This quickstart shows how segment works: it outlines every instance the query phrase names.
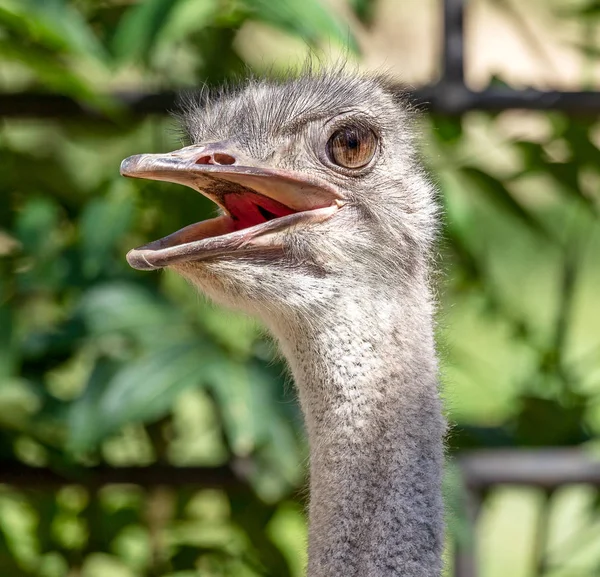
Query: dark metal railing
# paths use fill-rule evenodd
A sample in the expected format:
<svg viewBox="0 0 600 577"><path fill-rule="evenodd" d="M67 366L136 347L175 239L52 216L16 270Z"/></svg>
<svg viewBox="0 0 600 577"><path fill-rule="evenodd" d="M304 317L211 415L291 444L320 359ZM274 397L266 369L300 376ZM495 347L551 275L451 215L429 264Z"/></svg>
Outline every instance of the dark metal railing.
<svg viewBox="0 0 600 577"><path fill-rule="evenodd" d="M454 577L477 577L478 573L476 526L485 494L495 487L509 485L536 487L551 492L560 487L575 484L586 484L600 487L600 462L578 448L549 448L532 450L520 449L501 449L472 451L459 456L457 460L461 472L465 496L465 511L471 530L472 538L466 542L458 543L455 548L454 563Z"/></svg>

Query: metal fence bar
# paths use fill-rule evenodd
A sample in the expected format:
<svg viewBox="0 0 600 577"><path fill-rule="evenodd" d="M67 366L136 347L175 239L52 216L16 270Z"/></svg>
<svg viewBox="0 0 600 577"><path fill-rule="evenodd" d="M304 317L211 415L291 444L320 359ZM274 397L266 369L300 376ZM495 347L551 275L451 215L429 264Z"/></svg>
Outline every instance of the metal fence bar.
<svg viewBox="0 0 600 577"><path fill-rule="evenodd" d="M464 540L454 544L454 577L477 577L476 540L475 528L478 516L482 503L482 497L481 493L471 490L465 487L464 512L466 518L469 524L471 536L463 537Z"/></svg>
<svg viewBox="0 0 600 577"><path fill-rule="evenodd" d="M502 449L471 451L460 457L459 462L466 488L473 491L483 491L498 484L509 485L528 485L548 489L554 489L565 484L584 483L600 487L600 460L594 460L583 450L575 448L551 448L547 449L526 450Z"/></svg>
<svg viewBox="0 0 600 577"><path fill-rule="evenodd" d="M492 449L469 451L458 456L457 461L461 470L465 487L469 491L481 493L497 485L525 485L548 489L553 489L566 484L584 483L600 487L600 460L594 460L585 452L577 448L550 448L533 450L517 449ZM92 484L96 485L126 483L148 486L160 484L175 485L201 484L228 486L244 483L244 470L251 464L241 461L219 467L181 467L165 465L153 465L145 467L115 467L103 466L66 469L62 471L41 467L34 467L12 461L0 463L0 483L12 484L21 486L42 485L62 485L72 483Z"/></svg>
<svg viewBox="0 0 600 577"><path fill-rule="evenodd" d="M501 87L491 87L481 91L473 91L464 85L441 82L431 87L426 87L413 92L412 97L422 108L431 112L452 115L459 115L475 110L498 112L510 109L537 110L556 110L575 116L580 115L585 116L600 114L600 92L575 91L571 92L549 91L541 91L534 89L517 90Z"/></svg>
<svg viewBox="0 0 600 577"><path fill-rule="evenodd" d="M165 465L153 465L145 467L113 467L107 466L81 467L60 471L44 467L33 467L16 462L2 462L0 466L0 484L6 484L21 488L48 487L58 487L73 484L79 484L90 487L98 487L114 484L133 484L145 487L151 487L160 485L173 486L194 486L204 488L219 488L246 487L247 485L231 466L211 467L180 467Z"/></svg>
<svg viewBox="0 0 600 577"><path fill-rule="evenodd" d="M499 87L492 87L482 91L473 91L461 84L441 82L440 83L408 92L409 98L421 109L436 113L451 115L460 115L472 110L499 111L510 109L547 110L561 111L571 115L595 115L600 113L600 92L575 92L541 91L533 89L517 90ZM177 109L177 98L175 92L139 93L119 92L109 96L115 104L116 114L109 115L78 102L68 96L30 93L10 94L0 94L0 118L36 118L66 120L85 120L115 123L127 121L134 117L143 117L151 115L163 115Z"/></svg>
<svg viewBox="0 0 600 577"><path fill-rule="evenodd" d="M442 83L449 83L461 85L465 84L464 75L464 0L445 0L443 7L443 40L442 63Z"/></svg>
<svg viewBox="0 0 600 577"><path fill-rule="evenodd" d="M98 109L65 95L34 92L27 92L6 94L0 94L0 117L74 119L87 118L91 120L109 120L114 122L122 119L124 115L135 116L143 116L153 114L165 114L176 108L176 91L164 91L162 92L118 92L107 94L106 101L114 105L114 112L109 115Z"/></svg>
<svg viewBox="0 0 600 577"><path fill-rule="evenodd" d="M464 484L466 513L472 530L472 536L476 535L475 526L485 492L499 485L512 485L531 486L546 490L552 490L565 485L574 484L586 484L600 487L600 460L593 459L589 454L578 448L562 448L530 449L493 449L470 451L457 458ZM475 541L457 544L454 551L454 577L477 577L477 545Z"/></svg>
<svg viewBox="0 0 600 577"><path fill-rule="evenodd" d="M576 448L551 448L534 450L514 449L493 449L470 451L459 455L456 460L461 472L465 490L465 512L472 529L472 534L476 535L475 527L485 492L499 485L519 485L536 487L547 490L570 484L587 484L600 487L600 460L596 460L583 450ZM20 463L2 463L0 467L0 484L7 484L26 489L44 489L74 484L95 488L116 484L131 484L147 488L159 486L179 487L184 486L203 488L231 488L243 491L248 490L248 485L244 480L247 461L241 460L222 467L176 467L165 465L154 465L146 467L114 467L102 466L61 471L28 466ZM454 554L454 577L477 577L477 542L473 541L456 543Z"/></svg>

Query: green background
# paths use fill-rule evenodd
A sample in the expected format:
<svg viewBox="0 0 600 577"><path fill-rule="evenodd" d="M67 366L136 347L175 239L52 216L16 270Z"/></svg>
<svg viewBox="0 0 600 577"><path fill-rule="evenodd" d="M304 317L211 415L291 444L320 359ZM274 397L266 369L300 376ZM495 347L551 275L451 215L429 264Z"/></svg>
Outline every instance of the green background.
<svg viewBox="0 0 600 577"><path fill-rule="evenodd" d="M359 63L362 57L344 19L320 0L158 0L130 1L0 0L0 92L31 90L69 95L105 119L2 119L0 128L0 471L24 465L79 478L81 467L170 465L175 480L178 467L230 465L244 481L222 489L113 485L95 488L81 484L27 488L0 484L0 576L21 576L301 576L305 560L305 469L307 449L291 382L267 335L250 318L213 307L171 272L141 273L127 267L126 250L212 214L213 206L201 196L176 185L125 180L117 172L121 160L134 153L170 150L181 146L175 120L168 117L134 118L108 95L115 89L155 91L215 84L247 73L246 57L234 39L246 21L260 21L313 48L331 44ZM463 448L582 446L594 452L600 430L600 240L598 219L600 172L599 127L595 118L568 117L559 112L499 113L470 112L459 118L425 115L420 120L426 162L440 189L446 222L439 248L439 337L443 388L448 417L454 426L448 441L450 457ZM499 489L489 494L480 523L482 576L537 575L597 575L600 571L600 496L593 487L574 486L550 495L537 489ZM447 486L449 541L471 538L460 504L460 486L450 464ZM592 1L575 10L567 1L570 19L596 20L600 6ZM352 0L346 4L367 28L375 2ZM523 118L537 124L537 136L528 140L512 135ZM539 519L549 526L542 542L539 537ZM581 46L592 61L598 55L590 46Z"/></svg>

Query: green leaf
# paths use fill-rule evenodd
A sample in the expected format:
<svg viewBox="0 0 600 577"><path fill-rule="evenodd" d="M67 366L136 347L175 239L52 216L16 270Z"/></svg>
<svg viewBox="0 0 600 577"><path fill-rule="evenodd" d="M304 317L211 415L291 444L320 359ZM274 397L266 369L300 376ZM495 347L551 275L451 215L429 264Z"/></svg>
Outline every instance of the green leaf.
<svg viewBox="0 0 600 577"><path fill-rule="evenodd" d="M13 315L11 310L3 304L0 307L0 386L13 374L16 367L16 347L13 347Z"/></svg>
<svg viewBox="0 0 600 577"><path fill-rule="evenodd" d="M106 386L118 369L117 363L102 357L97 361L88 381L84 392L81 397L71 404L67 418L68 426L67 444L68 450L78 453L90 448L97 442L100 433L104 428L102 421L102 416L96 408L104 392Z"/></svg>
<svg viewBox="0 0 600 577"><path fill-rule="evenodd" d="M46 255L51 255L55 253L55 249L54 244L50 238L51 232L57 228L59 219L59 210L56 202L50 198L35 197L29 199L18 215L16 226L17 235L26 252L31 255L42 258Z"/></svg>
<svg viewBox="0 0 600 577"><path fill-rule="evenodd" d="M204 380L206 371L215 363L218 353L210 344L195 340L172 345L156 351L148 351L116 372L110 380L106 382L107 374L112 370L111 366L102 365L93 373L88 386L90 390L71 409L71 428L69 432L69 445L80 450L90 448L118 430L126 423L151 421L167 413L175 399L184 389L201 384ZM85 419L85 413L89 414L89 407L92 403L95 409L95 418Z"/></svg>
<svg viewBox="0 0 600 577"><path fill-rule="evenodd" d="M239 456L246 456L253 452L259 443L265 439L268 433L268 424L271 417L269 404L263 402L265 395L264 389L268 386L248 365L229 361L215 366L205 375L216 399L221 412L227 437L232 450Z"/></svg>
<svg viewBox="0 0 600 577"><path fill-rule="evenodd" d="M121 282L117 282L109 284L100 285L88 291L82 299L79 308L79 312L93 336L99 336L117 332L124 332L134 336L145 342L154 341L164 342L167 338L171 338L173 332L177 332L184 336L181 327L181 318L177 309L173 308L146 289L133 283Z"/></svg>
<svg viewBox="0 0 600 577"><path fill-rule="evenodd" d="M477 168L471 167L463 167L459 174L469 182L474 191L485 194L496 206L510 214L533 231L548 236L547 232L538 221L517 202L504 184L500 180L489 174Z"/></svg>
<svg viewBox="0 0 600 577"><path fill-rule="evenodd" d="M581 43L582 42L569 42L570 47L575 51L581 53L589 58L596 59L600 58L600 48L594 45ZM600 10L596 16L600 17Z"/></svg>
<svg viewBox="0 0 600 577"><path fill-rule="evenodd" d="M377 0L350 0L350 4L355 14L362 23L368 26L372 23L374 17Z"/></svg>
<svg viewBox="0 0 600 577"><path fill-rule="evenodd" d="M583 396L574 394L572 402L568 404L560 403L554 399L546 399L523 394L520 400L521 406L514 424L516 437L519 444L527 446L548 446L577 445L589 440L589 433L584 425L583 416L586 410L588 399Z"/></svg>
<svg viewBox="0 0 600 577"><path fill-rule="evenodd" d="M158 42L165 45L170 44L180 43L191 34L200 30L211 24L214 20L218 13L219 8L219 4L217 0L203 0L200 2L197 0L178 0L169 17L164 24L156 40Z"/></svg>
<svg viewBox="0 0 600 577"><path fill-rule="evenodd" d="M82 264L84 273L89 279L96 276L112 262L112 254L118 239L128 231L132 219L134 206L132 197L114 194L104 197L95 199L86 207L81 216L80 232L81 236L81 248L83 260Z"/></svg>
<svg viewBox="0 0 600 577"><path fill-rule="evenodd" d="M71 69L73 62L82 61L83 57L100 62L107 54L87 23L76 9L61 0L36 1L26 0L21 3L6 0L0 10L0 55L3 59L13 61L30 70L39 82L56 92L66 94L85 102L107 113L115 110L115 103L110 101L108 96L95 90L82 73Z"/></svg>
<svg viewBox="0 0 600 577"><path fill-rule="evenodd" d="M558 18L578 18L584 21L588 19L594 19L600 17L600 2L593 0L592 1L581 6L565 7L558 7L560 8L554 12Z"/></svg>
<svg viewBox="0 0 600 577"><path fill-rule="evenodd" d="M17 41L13 44L19 44L23 46L35 44L38 47L43 47L50 50L60 52L68 52L70 47L67 39L56 30L54 26L49 25L44 19L40 18L37 11L29 10L23 10L23 5L19 6L8 2L7 5L0 6L0 24L6 33L11 33Z"/></svg>
<svg viewBox="0 0 600 577"><path fill-rule="evenodd" d="M55 92L66 94L72 96L77 99L88 103L101 110L108 112L114 109L114 103L110 102L109 97L94 90L90 84L79 75L71 71L65 63L47 52L43 49L35 46L20 47L10 40L1 39L0 44L0 57L15 62L28 68L36 75L40 82Z"/></svg>
<svg viewBox="0 0 600 577"><path fill-rule="evenodd" d="M29 8L26 15L31 27L32 22L36 22L39 30L41 28L60 37L70 51L88 55L101 60L106 60L107 53L87 21L75 6L65 0L25 0L24 5Z"/></svg>
<svg viewBox="0 0 600 577"><path fill-rule="evenodd" d="M284 397L283 393L285 386L281 366L274 367L254 359L249 363L241 364L229 362L214 367L206 376L221 414L225 433L232 451L239 456L253 455L261 465L252 471L251 480L254 487L264 499L269 501L280 497L298 483L302 474L297 465L303 456L303 447L295 430L295 426L300 428L302 422L297 405L291 397Z"/></svg>
<svg viewBox="0 0 600 577"><path fill-rule="evenodd" d="M204 372L215 363L215 350L210 344L196 341L176 344L159 351L146 353L117 373L108 385L99 405L99 412L105 416L104 425L107 429L115 430L123 424L128 422L154 419L166 413L176 396L185 388L200 384L204 379Z"/></svg>
<svg viewBox="0 0 600 577"><path fill-rule="evenodd" d="M581 168L585 166L596 167L600 164L600 152L590 140L587 131L578 129L573 121L563 135L572 149L573 160L565 162L556 162L549 160L542 145L532 142L519 142L514 144L523 154L525 166L523 174L547 174L568 194L584 203L587 208L595 214L597 210L594 200L584 195L581 189L579 177Z"/></svg>
<svg viewBox="0 0 600 577"><path fill-rule="evenodd" d="M178 3L178 0L144 0L133 6L126 12L116 29L112 42L112 48L116 59L121 61L130 60L136 60L147 62L157 37L167 22L171 13Z"/></svg>
<svg viewBox="0 0 600 577"><path fill-rule="evenodd" d="M335 39L355 52L359 50L347 24L340 21L323 3L316 0L280 0L276 2L269 0L256 0L250 1L246 0L244 3L249 11L257 19L271 24L286 31L301 37L307 42L314 45L322 40Z"/></svg>
<svg viewBox="0 0 600 577"><path fill-rule="evenodd" d="M22 572L16 573L18 575L33 574L39 554L39 545L35 533L39 518L39 514L28 500L26 500L23 496L12 492L0 492L0 533L3 543L8 549Z"/></svg>
<svg viewBox="0 0 600 577"><path fill-rule="evenodd" d="M27 430L31 419L40 408L39 398L36 391L25 380L9 379L0 379L0 429L8 430L23 431ZM2 456L2 450L0 450L0 460Z"/></svg>
<svg viewBox="0 0 600 577"><path fill-rule="evenodd" d="M448 512L448 529L453 539L463 547L469 547L473 545L474 537L474 529L467 515L468 508L467 495L465 491L463 476L460 467L456 461L452 460L447 460L444 468L444 472L442 488L444 499L444 503Z"/></svg>
<svg viewBox="0 0 600 577"><path fill-rule="evenodd" d="M433 127L433 133L436 138L442 142L448 144L454 144L463 136L462 123L462 119L444 116L438 115L440 116L433 116L434 123Z"/></svg>
<svg viewBox="0 0 600 577"><path fill-rule="evenodd" d="M26 203L18 215L15 228L16 236L22 244L26 256L30 258L34 265L17 277L21 289L27 291L52 290L60 285L66 274L66 264L60 253L64 240L61 236L60 225L60 211L58 205L52 198L32 197Z"/></svg>
<svg viewBox="0 0 600 577"><path fill-rule="evenodd" d="M207 302L197 303L191 303L198 311L201 316L202 325L213 339L225 348L243 357L248 357L253 345L259 333L259 329L255 320L244 314L220 309Z"/></svg>

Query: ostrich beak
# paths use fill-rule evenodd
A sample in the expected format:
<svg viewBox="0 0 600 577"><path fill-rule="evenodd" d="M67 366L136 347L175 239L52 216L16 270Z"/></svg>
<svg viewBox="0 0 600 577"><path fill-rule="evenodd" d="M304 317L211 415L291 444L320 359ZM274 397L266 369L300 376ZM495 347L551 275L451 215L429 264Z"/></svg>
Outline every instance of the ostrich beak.
<svg viewBox="0 0 600 577"><path fill-rule="evenodd" d="M223 142L206 145L195 145L165 154L142 154L129 157L122 162L120 171L123 176L171 182L185 185L200 192L212 200L222 209L224 214L218 217L190 225L166 237L130 251L127 256L128 263L136 269L151 270L186 261L196 261L242 251L246 254L254 248L280 248L277 233L301 225L320 222L332 216L342 204L339 192L330 184L307 174L258 165L255 161L244 157Z"/></svg>

